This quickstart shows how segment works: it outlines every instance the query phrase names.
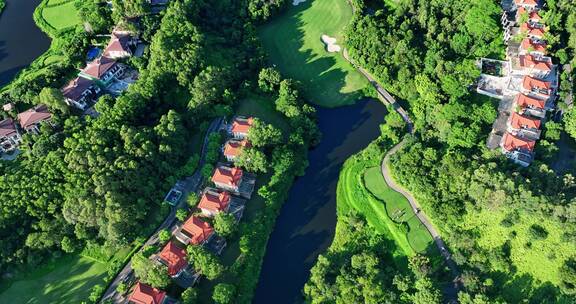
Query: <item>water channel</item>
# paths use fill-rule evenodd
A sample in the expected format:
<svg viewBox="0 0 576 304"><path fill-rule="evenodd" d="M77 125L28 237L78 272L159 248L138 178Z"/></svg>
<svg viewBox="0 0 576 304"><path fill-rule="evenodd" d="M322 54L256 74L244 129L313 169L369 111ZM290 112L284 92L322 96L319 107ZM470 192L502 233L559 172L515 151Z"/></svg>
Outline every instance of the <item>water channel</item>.
<svg viewBox="0 0 576 304"><path fill-rule="evenodd" d="M40 4L41 0L6 0L6 6L0 16L0 87L9 83L19 72L47 50L50 45L50 40L36 25L33 19L33 13L36 7Z"/></svg>
<svg viewBox="0 0 576 304"><path fill-rule="evenodd" d="M254 300L253 302L265 304L302 303L303 299L301 292L318 255L326 250L333 240L336 222L336 188L340 171L345 160L365 147L379 135L379 125L383 122L386 111L385 105L377 101L361 101L354 105L332 109L319 108L318 112L319 126L323 134L322 142L309 153L310 166L306 169L306 174L295 182L277 220L275 229L270 238Z"/></svg>

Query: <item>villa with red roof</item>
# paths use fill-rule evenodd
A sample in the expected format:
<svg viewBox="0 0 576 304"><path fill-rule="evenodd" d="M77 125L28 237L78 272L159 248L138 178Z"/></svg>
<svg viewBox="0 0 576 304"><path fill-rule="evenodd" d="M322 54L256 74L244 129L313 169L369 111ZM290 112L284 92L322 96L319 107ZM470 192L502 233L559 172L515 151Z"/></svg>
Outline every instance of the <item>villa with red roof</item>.
<svg viewBox="0 0 576 304"><path fill-rule="evenodd" d="M528 20L528 22L535 23L540 23L542 19L540 15L539 15L537 11L533 11L529 12L523 7L519 7L516 13L516 19L519 23L524 14L527 14Z"/></svg>
<svg viewBox="0 0 576 304"><path fill-rule="evenodd" d="M93 100L101 90L93 81L82 77L77 77L69 82L66 86L61 89L63 95L67 104L75 107L81 110L85 110L87 106L87 103Z"/></svg>
<svg viewBox="0 0 576 304"><path fill-rule="evenodd" d="M114 32L111 34L111 38L105 50L104 51L103 56L113 59L119 59L126 58L132 56L132 52L130 46L135 45L135 40L129 35L121 34L118 32Z"/></svg>
<svg viewBox="0 0 576 304"><path fill-rule="evenodd" d="M245 139L248 135L248 133L253 124L254 120L253 117L246 118L244 117L238 116L234 118L232 123L229 127L229 133L232 134L234 138L239 139Z"/></svg>
<svg viewBox="0 0 576 304"><path fill-rule="evenodd" d="M526 167L532 162L533 156L533 152L535 144L535 141L531 140L523 139L515 136L509 133L505 133L502 139L501 144L502 152L509 158L519 165Z"/></svg>
<svg viewBox="0 0 576 304"><path fill-rule="evenodd" d="M166 299L167 299L166 292L152 287L146 284L138 282L134 288L131 294L128 299L128 303L133 304L164 304Z"/></svg>
<svg viewBox="0 0 576 304"><path fill-rule="evenodd" d="M225 144L223 149L223 153L226 158L229 162L231 162L235 161L240 154L241 154L243 149L248 148L250 147L250 143L247 139L239 140L234 139L230 139Z"/></svg>
<svg viewBox="0 0 576 304"><path fill-rule="evenodd" d="M209 241L214 235L214 230L212 226L208 223L197 216L193 215L186 220L179 231L174 236L181 242L186 245L190 244L193 245L202 245Z"/></svg>
<svg viewBox="0 0 576 304"><path fill-rule="evenodd" d="M231 196L229 192L225 191L221 191L211 188L207 188L204 192L198 205L198 207L202 212L203 215L211 217L215 215L220 212L227 212L230 206L231 200Z"/></svg>
<svg viewBox="0 0 576 304"><path fill-rule="evenodd" d="M239 187L242 182L243 175L244 173L242 169L235 167L229 167L224 165L220 165L215 170L211 179L214 184L219 188L231 191L235 193L239 191Z"/></svg>
<svg viewBox="0 0 576 304"><path fill-rule="evenodd" d="M178 277L188 266L186 250L178 246L174 241L171 241L166 244L162 250L157 256L159 262L166 266L168 270L168 274L172 277Z"/></svg>
<svg viewBox="0 0 576 304"><path fill-rule="evenodd" d="M537 43L532 40L528 38L526 38L521 41L518 51L519 56L520 55L524 55L528 54L536 56L545 56L547 53L547 45L544 43Z"/></svg>
<svg viewBox="0 0 576 304"><path fill-rule="evenodd" d="M43 105L39 105L26 111L18 114L18 120L21 127L27 132L35 134L39 134L39 129L40 123L50 121L52 115L48 110L47 106Z"/></svg>
<svg viewBox="0 0 576 304"><path fill-rule="evenodd" d="M539 139L541 132L540 130L542 123L541 119L538 118L520 114L516 112L512 112L508 120L507 124L508 130L511 134L524 139L535 140Z"/></svg>
<svg viewBox="0 0 576 304"><path fill-rule="evenodd" d="M536 27L533 26L527 22L521 25L520 28L521 33L526 34L528 38L533 39L540 39L540 40L544 38L545 30L544 28Z"/></svg>
<svg viewBox="0 0 576 304"><path fill-rule="evenodd" d="M15 150L21 142L22 139L18 131L12 118L8 118L0 121L0 152L7 152Z"/></svg>
<svg viewBox="0 0 576 304"><path fill-rule="evenodd" d="M546 104L545 100L539 99L525 95L526 94L518 94L515 98L515 104L522 108L543 109L545 108L545 104Z"/></svg>
<svg viewBox="0 0 576 304"><path fill-rule="evenodd" d="M90 80L103 82L103 84L107 84L115 78L123 75L124 71L124 67L113 59L103 56L102 56L89 63L80 73L80 76Z"/></svg>
<svg viewBox="0 0 576 304"><path fill-rule="evenodd" d="M549 99L553 91L552 83L528 76L524 76L522 83L522 87L523 93L530 95L536 96L539 98Z"/></svg>
<svg viewBox="0 0 576 304"><path fill-rule="evenodd" d="M519 55L519 66L523 74L528 75L539 78L545 78L549 76L553 69L552 58L543 56L537 57L530 55Z"/></svg>

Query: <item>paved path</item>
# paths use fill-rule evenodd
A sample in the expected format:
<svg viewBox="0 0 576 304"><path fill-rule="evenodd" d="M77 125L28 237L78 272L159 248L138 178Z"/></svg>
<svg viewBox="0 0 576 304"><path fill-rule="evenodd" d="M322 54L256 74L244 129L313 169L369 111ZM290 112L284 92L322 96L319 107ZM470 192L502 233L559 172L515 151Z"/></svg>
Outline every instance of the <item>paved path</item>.
<svg viewBox="0 0 576 304"><path fill-rule="evenodd" d="M434 240L454 278L454 286L451 286L449 292L451 296L456 296L457 292L461 287L460 273L458 268L439 233L431 223L429 219L420 207L413 195L401 186L397 184L391 175L388 165L390 157L403 147L407 139L404 140L389 150L382 161L381 170L387 184L394 190L406 197L421 223L425 226ZM349 57L347 49L343 49L343 57L348 61L373 85L382 101L392 106L395 111L400 115L407 125L408 133L413 134L414 130L413 123L407 113L395 99L395 98L384 89L368 71L357 65Z"/></svg>
<svg viewBox="0 0 576 304"><path fill-rule="evenodd" d="M186 178L180 182L178 187L183 193L179 206L172 207L169 213L163 222L143 245L142 248L159 243L158 236L159 232L165 229L169 229L172 233L176 226L176 210L184 204L186 204L186 198L189 193L197 191L202 181L201 169L205 162L206 152L209 140L209 135L220 130L223 122L223 118L218 118L213 120L208 129L205 136L201 152L201 157L197 169L193 175ZM116 289L120 283L131 280L134 274L131 266L131 262L128 262L120 272L116 276L103 295L100 302L101 303L105 300L111 299L115 303L122 303L123 299L121 295L116 292Z"/></svg>

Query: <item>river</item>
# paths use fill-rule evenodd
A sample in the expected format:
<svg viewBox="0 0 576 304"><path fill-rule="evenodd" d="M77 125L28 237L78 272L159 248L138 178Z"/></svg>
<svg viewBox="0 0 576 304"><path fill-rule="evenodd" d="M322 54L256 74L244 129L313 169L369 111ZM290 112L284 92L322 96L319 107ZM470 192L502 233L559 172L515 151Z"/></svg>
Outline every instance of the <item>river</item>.
<svg viewBox="0 0 576 304"><path fill-rule="evenodd" d="M303 302L302 289L309 276L309 271L314 264L318 255L328 248L334 237L336 221L336 188L340 171L345 160L362 149L379 136L380 131L379 126L383 122L386 111L385 105L377 101L361 101L354 105L332 109L319 108L318 113L319 126L323 134L323 138L319 145L309 152L309 165L304 176L296 180L277 220L275 228L268 243L259 281L253 303L269 304L298 303Z"/></svg>
<svg viewBox="0 0 576 304"><path fill-rule="evenodd" d="M6 0L6 6L0 16L0 87L9 83L16 75L20 71L31 63L48 49L50 45L50 39L36 25L33 19L33 13L36 7L40 4L41 0Z"/></svg>

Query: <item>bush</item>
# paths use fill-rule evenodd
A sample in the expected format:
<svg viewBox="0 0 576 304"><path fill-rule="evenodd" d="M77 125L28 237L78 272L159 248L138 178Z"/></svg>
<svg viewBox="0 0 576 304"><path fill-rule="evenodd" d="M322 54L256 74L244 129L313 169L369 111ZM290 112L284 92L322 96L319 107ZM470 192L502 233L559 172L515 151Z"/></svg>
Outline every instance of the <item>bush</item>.
<svg viewBox="0 0 576 304"><path fill-rule="evenodd" d="M545 228L536 224L534 224L529 228L529 232L532 237L533 238L539 240L546 239L548 235L548 233L545 229Z"/></svg>
<svg viewBox="0 0 576 304"><path fill-rule="evenodd" d="M222 283L220 283L215 286L212 298L217 304L227 304L232 303L235 295L236 289L234 285Z"/></svg>

